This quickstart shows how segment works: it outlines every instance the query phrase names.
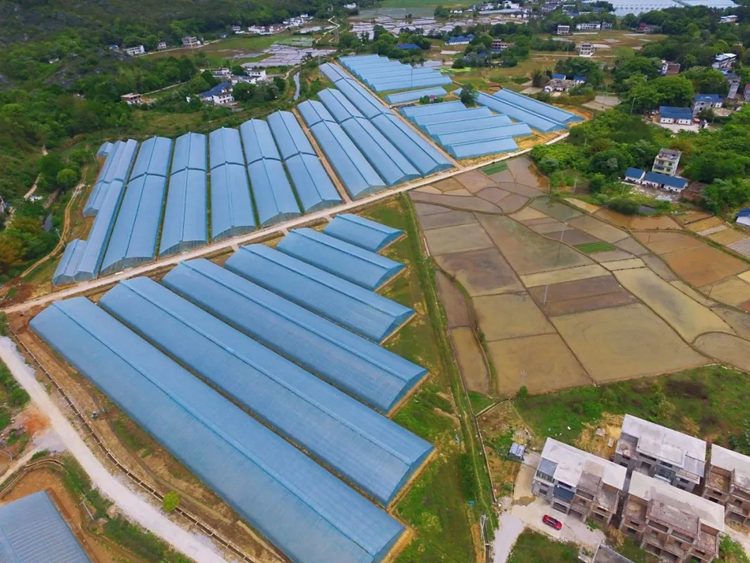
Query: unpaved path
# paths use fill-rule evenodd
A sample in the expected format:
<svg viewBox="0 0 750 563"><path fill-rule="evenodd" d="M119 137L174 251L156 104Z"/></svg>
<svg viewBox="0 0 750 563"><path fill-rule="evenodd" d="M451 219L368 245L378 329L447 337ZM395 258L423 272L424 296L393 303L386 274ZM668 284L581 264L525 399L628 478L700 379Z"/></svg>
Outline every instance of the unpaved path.
<svg viewBox="0 0 750 563"><path fill-rule="evenodd" d="M189 533L171 521L157 509L133 491L128 488L102 465L36 379L34 370L26 364L24 359L16 349L15 345L8 337L0 338L0 357L8 367L15 378L28 393L36 404L50 419L52 426L68 450L77 460L89 476L93 484L103 494L110 498L127 517L153 533L198 563L220 563L224 561L207 539Z"/></svg>

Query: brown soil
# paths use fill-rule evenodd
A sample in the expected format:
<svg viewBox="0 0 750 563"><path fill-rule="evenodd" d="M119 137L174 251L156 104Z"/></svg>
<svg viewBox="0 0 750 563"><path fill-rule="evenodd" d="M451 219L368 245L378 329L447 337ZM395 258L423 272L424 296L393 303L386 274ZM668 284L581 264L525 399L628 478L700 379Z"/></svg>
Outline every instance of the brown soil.
<svg viewBox="0 0 750 563"><path fill-rule="evenodd" d="M588 234L573 228L567 228L564 232L561 230L547 233L548 237L554 240L562 240L566 243L573 246L587 243L598 242L598 239Z"/></svg>
<svg viewBox="0 0 750 563"><path fill-rule="evenodd" d="M565 234L563 230L564 228L564 224L558 221L546 222L532 225L528 228L539 234L546 235L553 240L564 241ZM558 235L554 237L548 234L554 232Z"/></svg>
<svg viewBox="0 0 750 563"><path fill-rule="evenodd" d="M734 329L738 336L747 340L750 340L750 314L721 306L717 306L712 310L721 317Z"/></svg>
<svg viewBox="0 0 750 563"><path fill-rule="evenodd" d="M708 362L696 353L662 320L642 304L630 305L555 317L551 321L597 383L666 373L699 366Z"/></svg>
<svg viewBox="0 0 750 563"><path fill-rule="evenodd" d="M464 185L460 183L454 178L447 178L434 183L429 185L443 193L461 189L466 189Z"/></svg>
<svg viewBox="0 0 750 563"><path fill-rule="evenodd" d="M665 281L670 282L679 280L678 276L667 266L661 258L651 254L639 256L645 265Z"/></svg>
<svg viewBox="0 0 750 563"><path fill-rule="evenodd" d="M530 206L560 221L568 221L583 216L582 212L572 207L546 197L542 197L533 201Z"/></svg>
<svg viewBox="0 0 750 563"><path fill-rule="evenodd" d="M460 372L463 380L468 390L487 394L491 393L490 376L480 346L471 327L459 327L450 330L450 335Z"/></svg>
<svg viewBox="0 0 750 563"><path fill-rule="evenodd" d="M541 212L537 210L530 207L526 207L520 211L511 215L511 219L512 218L517 221L524 222L533 220L538 219L548 218L548 216Z"/></svg>
<svg viewBox="0 0 750 563"><path fill-rule="evenodd" d="M449 328L460 327L472 327L472 321L469 307L463 294L451 281L445 273L438 271L435 276L439 295L447 318L447 323Z"/></svg>
<svg viewBox="0 0 750 563"><path fill-rule="evenodd" d="M535 233L509 218L497 216L478 216L479 220L495 244L517 273L522 275L551 270L561 269L590 264L591 260L574 250Z"/></svg>
<svg viewBox="0 0 750 563"><path fill-rule="evenodd" d="M705 245L701 242L701 246L668 253L663 258L675 273L690 284L698 287L714 283L729 276L738 274L748 269L748 264L715 248Z"/></svg>
<svg viewBox="0 0 750 563"><path fill-rule="evenodd" d="M697 348L709 356L717 359L723 363L733 366L743 371L750 371L750 342L731 335L720 333L704 334L698 338L695 343L696 348Z"/></svg>
<svg viewBox="0 0 750 563"><path fill-rule="evenodd" d="M528 198L524 196L515 194L511 194L511 195L497 203L504 213L512 213L522 208L527 202Z"/></svg>
<svg viewBox="0 0 750 563"><path fill-rule="evenodd" d="M690 223L687 228L692 231L697 233L705 230L724 225L724 221L720 218L715 216Z"/></svg>
<svg viewBox="0 0 750 563"><path fill-rule="evenodd" d="M412 192L411 197L413 201L423 203L446 206L455 209L471 211L477 211L485 213L502 213L501 209L493 204L477 197L467 197L429 194L421 192Z"/></svg>
<svg viewBox="0 0 750 563"><path fill-rule="evenodd" d="M424 217L429 216L435 214L446 213L452 210L447 208L435 205L424 203L414 203L414 207L417 213L420 217ZM411 192L412 194L416 192Z"/></svg>
<svg viewBox="0 0 750 563"><path fill-rule="evenodd" d="M597 238L606 242L613 243L623 239L629 236L625 232L599 220L589 215L584 216L572 219L568 224L583 231Z"/></svg>
<svg viewBox="0 0 750 563"><path fill-rule="evenodd" d="M686 234L667 232L638 232L633 235L648 248L657 254L662 255L680 250L688 249L704 245L701 241L691 236Z"/></svg>
<svg viewBox="0 0 750 563"><path fill-rule="evenodd" d="M621 240L614 243L616 247L626 251L637 256L641 256L648 253L648 250L645 248L634 239L630 237L625 237L627 238Z"/></svg>
<svg viewBox="0 0 750 563"><path fill-rule="evenodd" d="M713 241L726 246L744 240L749 237L745 233L732 229L726 229L726 230L709 235L708 238Z"/></svg>
<svg viewBox="0 0 750 563"><path fill-rule="evenodd" d="M483 249L493 247L492 242L480 225L476 224L468 224L464 225L429 230L424 232L431 255L439 255Z"/></svg>
<svg viewBox="0 0 750 563"><path fill-rule="evenodd" d="M476 223L476 220L473 214L468 212L448 210L448 213L439 213L422 217L420 221L423 229L427 230L437 228L454 226L472 223Z"/></svg>
<svg viewBox="0 0 750 563"><path fill-rule="evenodd" d="M622 288L612 276L599 277L557 284L549 286L546 292L546 304L543 304L546 286L536 287L530 290L532 296L546 314L555 316L623 305L638 302L633 296Z"/></svg>
<svg viewBox="0 0 750 563"><path fill-rule="evenodd" d="M714 284L708 284L700 289L705 293L710 294L711 298L725 304L740 307L750 299L750 284L737 277L731 277Z"/></svg>
<svg viewBox="0 0 750 563"><path fill-rule="evenodd" d="M480 250L437 257L436 260L440 267L456 278L464 287L471 296L500 293L523 290L523 286L518 278L500 252L494 248Z"/></svg>
<svg viewBox="0 0 750 563"><path fill-rule="evenodd" d="M507 161L508 169L513 175L516 182L533 188L544 189L548 184L548 180L537 173L531 160L526 157L520 157Z"/></svg>
<svg viewBox="0 0 750 563"><path fill-rule="evenodd" d="M497 374L498 393L504 396L513 396L523 384L532 393L539 393L591 384L591 380L557 333L491 342L488 346Z"/></svg>
<svg viewBox="0 0 750 563"><path fill-rule="evenodd" d="M475 170L463 173L456 176L453 178L472 193L476 193L486 188L496 186L496 182L479 170Z"/></svg>
<svg viewBox="0 0 750 563"><path fill-rule="evenodd" d="M526 287L535 287L544 285L561 283L610 275L608 271L598 264L588 265L546 272L522 276L522 281Z"/></svg>
<svg viewBox="0 0 750 563"><path fill-rule="evenodd" d="M491 341L528 336L553 333L554 328L526 292L500 295L493 295L474 298L474 307L478 318L479 328L487 341Z"/></svg>
<svg viewBox="0 0 750 563"><path fill-rule="evenodd" d="M481 198L492 203L496 204L511 194L508 192L499 188L493 186L491 187L484 188L478 191L476 195Z"/></svg>
<svg viewBox="0 0 750 563"><path fill-rule="evenodd" d="M515 194L531 198L543 195L544 192L541 190L511 181L512 182L498 182L497 186L502 189Z"/></svg>
<svg viewBox="0 0 750 563"><path fill-rule="evenodd" d="M626 260L634 257L631 254L621 250L614 250L612 251L607 251L592 253L589 254L593 259L600 263L617 261Z"/></svg>
<svg viewBox="0 0 750 563"><path fill-rule="evenodd" d="M507 169L502 171L494 173L489 176L492 179L497 182L514 182L514 178L510 170Z"/></svg>

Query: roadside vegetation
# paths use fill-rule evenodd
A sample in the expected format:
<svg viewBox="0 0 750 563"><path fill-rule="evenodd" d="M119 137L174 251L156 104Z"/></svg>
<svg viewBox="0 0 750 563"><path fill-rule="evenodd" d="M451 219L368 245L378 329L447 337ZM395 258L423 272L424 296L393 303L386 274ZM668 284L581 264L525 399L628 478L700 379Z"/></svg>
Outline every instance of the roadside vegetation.
<svg viewBox="0 0 750 563"><path fill-rule="evenodd" d="M407 270L385 289L384 295L413 308L418 315L386 343L386 348L429 369L430 377L396 414L395 421L434 444L439 452L395 507L395 513L415 529L416 537L398 558L398 563L420 563L425 561L474 562L481 547L475 544L481 514L488 516L487 535L495 529L495 517L491 502L489 479L476 437L476 428L471 421L469 401L462 387L445 329L445 321L434 284L434 270L431 261L423 256L420 237L411 203L407 197L401 196L392 201L366 210L364 216L402 230L408 235L387 248L384 255L408 265Z"/></svg>

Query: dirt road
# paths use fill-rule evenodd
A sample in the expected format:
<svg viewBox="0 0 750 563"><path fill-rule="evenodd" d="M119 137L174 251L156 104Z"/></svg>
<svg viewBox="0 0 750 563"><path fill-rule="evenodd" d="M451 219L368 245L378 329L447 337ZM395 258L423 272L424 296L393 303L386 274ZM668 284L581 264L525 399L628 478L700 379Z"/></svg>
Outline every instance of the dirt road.
<svg viewBox="0 0 750 563"><path fill-rule="evenodd" d="M68 450L76 459L90 477L93 483L105 496L109 497L128 518L144 527L198 563L220 563L225 561L215 550L208 539L191 534L173 522L138 494L128 488L102 465L36 379L34 370L26 364L24 359L8 337L0 338L0 357L8 367L15 378L28 393L36 404L50 419L52 426Z"/></svg>

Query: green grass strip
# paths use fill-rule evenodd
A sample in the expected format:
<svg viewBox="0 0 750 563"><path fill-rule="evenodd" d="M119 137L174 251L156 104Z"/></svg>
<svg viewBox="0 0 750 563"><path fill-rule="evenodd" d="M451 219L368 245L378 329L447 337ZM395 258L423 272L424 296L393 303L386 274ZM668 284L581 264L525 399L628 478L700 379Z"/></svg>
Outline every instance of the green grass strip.
<svg viewBox="0 0 750 563"><path fill-rule="evenodd" d="M595 253L600 252L611 251L616 249L616 247L608 243L601 241L585 243L575 245L575 248L585 253Z"/></svg>

